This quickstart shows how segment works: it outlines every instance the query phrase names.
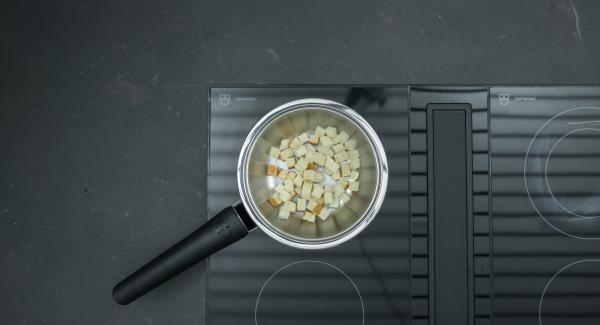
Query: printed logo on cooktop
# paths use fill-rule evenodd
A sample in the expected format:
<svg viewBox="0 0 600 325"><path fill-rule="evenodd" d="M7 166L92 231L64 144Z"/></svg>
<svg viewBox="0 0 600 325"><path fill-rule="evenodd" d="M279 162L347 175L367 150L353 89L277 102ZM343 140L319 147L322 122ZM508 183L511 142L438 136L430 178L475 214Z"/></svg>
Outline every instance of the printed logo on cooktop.
<svg viewBox="0 0 600 325"><path fill-rule="evenodd" d="M219 103L224 106L228 106L230 103L231 94L226 93L223 93L219 94Z"/></svg>
<svg viewBox="0 0 600 325"><path fill-rule="evenodd" d="M506 93L501 93L503 94L499 94L498 97L500 105L501 105L505 106L509 104L510 98L510 94Z"/></svg>

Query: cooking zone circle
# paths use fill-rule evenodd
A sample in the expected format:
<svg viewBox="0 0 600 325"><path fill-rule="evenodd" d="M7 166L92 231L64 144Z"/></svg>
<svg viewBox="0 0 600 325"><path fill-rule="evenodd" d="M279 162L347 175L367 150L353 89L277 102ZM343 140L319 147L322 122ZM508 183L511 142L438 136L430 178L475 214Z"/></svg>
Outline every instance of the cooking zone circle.
<svg viewBox="0 0 600 325"><path fill-rule="evenodd" d="M582 107L568 110L554 116L538 129L528 147L524 167L524 180L529 200L539 216L551 227L568 236L581 239L600 239L600 108L592 107Z"/></svg>
<svg viewBox="0 0 600 325"><path fill-rule="evenodd" d="M346 325L364 324L364 305L359 289L349 276L339 268L326 262L314 260L304 260L291 263L274 272L266 281L260 290L255 305L255 325L278 324L286 324L282 320L289 319L301 320L306 323L342 323Z"/></svg>
<svg viewBox="0 0 600 325"><path fill-rule="evenodd" d="M545 287L541 296L538 307L538 319L540 325L569 324L569 325L588 324L596 324L600 323L600 314L598 314L598 306L600 306L600 260L587 259L574 262L564 267L554 274Z"/></svg>

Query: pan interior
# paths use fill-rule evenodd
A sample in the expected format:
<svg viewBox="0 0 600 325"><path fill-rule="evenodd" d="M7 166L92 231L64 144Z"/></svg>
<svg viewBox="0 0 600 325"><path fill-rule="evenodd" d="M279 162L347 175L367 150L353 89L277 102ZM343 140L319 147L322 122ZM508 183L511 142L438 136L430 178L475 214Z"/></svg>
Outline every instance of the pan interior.
<svg viewBox="0 0 600 325"><path fill-rule="evenodd" d="M351 120L338 112L320 107L304 107L288 112L274 120L262 130L250 152L247 168L246 180L252 199L262 218L267 221L271 228L283 236L294 237L306 241L318 241L340 235L355 226L369 207L374 197L378 176L378 166L372 145L362 130ZM269 150L273 146L278 148L281 140L295 136L307 131L314 130L319 125L323 127L332 126L349 134L351 138L357 141L357 149L360 154L361 165L359 169L360 190L353 193L349 202L335 210L325 221L318 219L313 223L304 221L297 217L291 217L287 219L281 219L277 216L279 207L273 207L267 202L267 198L275 192L274 188L281 182L278 178L266 175L266 168L269 157Z"/></svg>

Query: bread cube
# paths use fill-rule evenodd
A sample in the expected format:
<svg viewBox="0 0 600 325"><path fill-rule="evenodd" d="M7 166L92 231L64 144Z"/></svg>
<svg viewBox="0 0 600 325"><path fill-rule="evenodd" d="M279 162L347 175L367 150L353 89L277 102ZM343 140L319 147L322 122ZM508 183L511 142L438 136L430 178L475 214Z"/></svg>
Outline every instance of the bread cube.
<svg viewBox="0 0 600 325"><path fill-rule="evenodd" d="M286 178L288 174L288 170L286 169L280 169L277 175L277 177L281 178L282 179L286 179Z"/></svg>
<svg viewBox="0 0 600 325"><path fill-rule="evenodd" d="M306 143L309 139L309 137L307 133L306 132L301 134L298 137L298 139L302 145L303 144Z"/></svg>
<svg viewBox="0 0 600 325"><path fill-rule="evenodd" d="M314 177L315 171L313 170L305 170L303 176L304 180L312 182Z"/></svg>
<svg viewBox="0 0 600 325"><path fill-rule="evenodd" d="M293 180L295 186L302 186L303 180L303 174L299 174L294 178L294 182Z"/></svg>
<svg viewBox="0 0 600 325"><path fill-rule="evenodd" d="M300 140L296 137L294 137L290 142L289 146L292 150L297 148L297 147L301 145Z"/></svg>
<svg viewBox="0 0 600 325"><path fill-rule="evenodd" d="M290 141L287 139L282 139L280 143L280 145L279 149L282 151L288 148L289 146Z"/></svg>
<svg viewBox="0 0 600 325"><path fill-rule="evenodd" d="M330 203L330 207L333 208L339 208L339 203L340 199L336 196L334 196L332 202Z"/></svg>
<svg viewBox="0 0 600 325"><path fill-rule="evenodd" d="M349 136L345 131L341 131L334 139L334 143L338 143L343 145L349 138Z"/></svg>
<svg viewBox="0 0 600 325"><path fill-rule="evenodd" d="M318 167L318 165L314 163L310 163L307 165L307 169L312 170L316 170Z"/></svg>
<svg viewBox="0 0 600 325"><path fill-rule="evenodd" d="M285 160L284 161L293 156L293 152L292 149L288 148L286 149L281 151L279 156L281 160Z"/></svg>
<svg viewBox="0 0 600 325"><path fill-rule="evenodd" d="M282 182L281 184L279 184L275 187L275 191L278 193L281 193L286 191L285 186Z"/></svg>
<svg viewBox="0 0 600 325"><path fill-rule="evenodd" d="M293 181L296 177L296 173L292 171L289 171L286 177L286 180L291 180Z"/></svg>
<svg viewBox="0 0 600 325"><path fill-rule="evenodd" d="M328 218L331 212L330 210L325 207L324 207L319 211L318 216L319 218L324 221L325 220Z"/></svg>
<svg viewBox="0 0 600 325"><path fill-rule="evenodd" d="M315 134L314 134L310 136L308 141L309 143L314 145L318 144L319 140L319 136Z"/></svg>
<svg viewBox="0 0 600 325"><path fill-rule="evenodd" d="M349 182L346 180L344 180L340 182L340 185L345 189L347 189L349 186Z"/></svg>
<svg viewBox="0 0 600 325"><path fill-rule="evenodd" d="M301 195L300 193L301 198L309 200L311 195L312 189L312 183L307 181L303 183L302 188Z"/></svg>
<svg viewBox="0 0 600 325"><path fill-rule="evenodd" d="M336 181L341 179L340 171L338 170L335 171L331 174L333 175L331 175L334 180L336 180Z"/></svg>
<svg viewBox="0 0 600 325"><path fill-rule="evenodd" d="M341 162L349 159L348 154L346 151L342 151L334 155L334 158L336 162Z"/></svg>
<svg viewBox="0 0 600 325"><path fill-rule="evenodd" d="M316 150L316 149L312 144L308 143L307 142L304 146L306 147L308 153L309 152L315 152Z"/></svg>
<svg viewBox="0 0 600 325"><path fill-rule="evenodd" d="M350 173L349 178L352 180L358 180L359 176L359 172L354 170L353 169Z"/></svg>
<svg viewBox="0 0 600 325"><path fill-rule="evenodd" d="M331 204L333 200L333 196L332 192L324 192L324 202L329 205Z"/></svg>
<svg viewBox="0 0 600 325"><path fill-rule="evenodd" d="M333 145L333 141L330 137L326 136L322 136L321 138L320 136L319 142L322 147L328 148L332 146Z"/></svg>
<svg viewBox="0 0 600 325"><path fill-rule="evenodd" d="M268 202L273 206L277 206L283 203L283 201L278 197L277 193L268 198Z"/></svg>
<svg viewBox="0 0 600 325"><path fill-rule="evenodd" d="M285 180L284 183L285 191L289 192L290 193L294 191L294 185L292 180Z"/></svg>
<svg viewBox="0 0 600 325"><path fill-rule="evenodd" d="M329 169L330 171L334 172L340 169L340 165L333 160L334 159L328 158L327 159L325 163L325 168Z"/></svg>
<svg viewBox="0 0 600 325"><path fill-rule="evenodd" d="M356 192L359 191L359 187L360 185L358 181L353 181L355 182L350 183L349 188L352 192Z"/></svg>
<svg viewBox="0 0 600 325"><path fill-rule="evenodd" d="M345 188L341 185L343 184L336 184L333 189L334 193L338 196L341 196L344 192L345 194Z"/></svg>
<svg viewBox="0 0 600 325"><path fill-rule="evenodd" d="M308 162L307 161L305 158L300 158L297 162L295 167L298 171L302 171L306 170L308 166Z"/></svg>
<svg viewBox="0 0 600 325"><path fill-rule="evenodd" d="M344 204L346 203L350 200L350 196L346 193L344 193L340 195L340 199Z"/></svg>
<svg viewBox="0 0 600 325"><path fill-rule="evenodd" d="M314 223L315 221L315 214L311 213L312 212L305 211L301 219L306 221L309 222Z"/></svg>
<svg viewBox="0 0 600 325"><path fill-rule="evenodd" d="M346 141L344 145L347 150L352 150L356 149L356 144L357 144L356 140L352 139L350 139Z"/></svg>
<svg viewBox="0 0 600 325"><path fill-rule="evenodd" d="M314 172L313 181L315 183L320 183L324 181L325 177L325 176L322 172L318 171L316 171Z"/></svg>
<svg viewBox="0 0 600 325"><path fill-rule="evenodd" d="M305 199L301 198L299 198L296 207L298 211L305 211L306 209L306 205L307 201Z"/></svg>
<svg viewBox="0 0 600 325"><path fill-rule="evenodd" d="M289 219L290 213L290 211L284 207L281 207L279 210L278 217L281 219Z"/></svg>
<svg viewBox="0 0 600 325"><path fill-rule="evenodd" d="M283 201L289 201L292 197L292 195L286 191L284 191L279 193L279 198Z"/></svg>
<svg viewBox="0 0 600 325"><path fill-rule="evenodd" d="M350 160L350 164L352 169L356 169L360 168L360 160L359 158L355 158Z"/></svg>
<svg viewBox="0 0 600 325"><path fill-rule="evenodd" d="M337 136L337 131L335 127L329 126L325 128L325 134L329 137L333 139L334 138Z"/></svg>
<svg viewBox="0 0 600 325"><path fill-rule="evenodd" d="M320 199L322 194L323 194L323 186L318 184L314 184L312 187L311 199L312 198L316 200Z"/></svg>
<svg viewBox="0 0 600 325"><path fill-rule="evenodd" d="M296 204L294 202L290 201L286 201L285 203L284 201L284 206L282 206L291 212L295 212L296 210Z"/></svg>
<svg viewBox="0 0 600 325"><path fill-rule="evenodd" d="M276 159L279 157L280 151L279 149L275 147L271 147L269 152L269 156Z"/></svg>
<svg viewBox="0 0 600 325"><path fill-rule="evenodd" d="M314 157L314 161L317 165L322 166L324 166L325 165L326 157L324 154L320 153L316 152L318 153L315 153L313 157Z"/></svg>
<svg viewBox="0 0 600 325"><path fill-rule="evenodd" d="M276 165L272 164L268 164L267 167L267 175L270 176L276 176L278 172L278 169Z"/></svg>
<svg viewBox="0 0 600 325"><path fill-rule="evenodd" d="M351 174L351 170L350 165L344 164L345 165L341 165L341 176L344 177L349 177Z"/></svg>
<svg viewBox="0 0 600 325"><path fill-rule="evenodd" d="M333 152L337 154L338 153L343 152L341 151L345 151L344 146L341 144L336 144L332 146L332 148Z"/></svg>
<svg viewBox="0 0 600 325"><path fill-rule="evenodd" d="M352 150L348 151L348 156L350 159L359 158L360 156L360 154L358 150Z"/></svg>
<svg viewBox="0 0 600 325"><path fill-rule="evenodd" d="M314 134L320 137L321 136L325 135L325 129L323 127L319 126L317 126L315 130Z"/></svg>
<svg viewBox="0 0 600 325"><path fill-rule="evenodd" d="M299 158L300 157L302 157L306 155L307 151L306 147L303 145L299 145L294 151L294 155Z"/></svg>

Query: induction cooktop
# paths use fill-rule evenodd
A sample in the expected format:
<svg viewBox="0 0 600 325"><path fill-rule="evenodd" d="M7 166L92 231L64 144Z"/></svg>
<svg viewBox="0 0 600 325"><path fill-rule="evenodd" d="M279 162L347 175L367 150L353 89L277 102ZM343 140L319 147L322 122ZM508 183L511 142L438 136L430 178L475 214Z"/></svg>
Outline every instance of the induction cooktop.
<svg viewBox="0 0 600 325"><path fill-rule="evenodd" d="M327 250L301 250L282 245L258 230L252 231L247 238L212 256L209 261L207 304L207 324L413 324L417 325L494 324L524 325L529 324L600 324L600 86L382 86L285 86L215 87L210 89L209 174L208 180L209 216L239 200L235 174L238 154L247 133L262 115L281 104L303 98L322 98L339 102L354 109L368 121L380 137L387 155L390 175L385 201L378 215L365 231L349 242Z"/></svg>

